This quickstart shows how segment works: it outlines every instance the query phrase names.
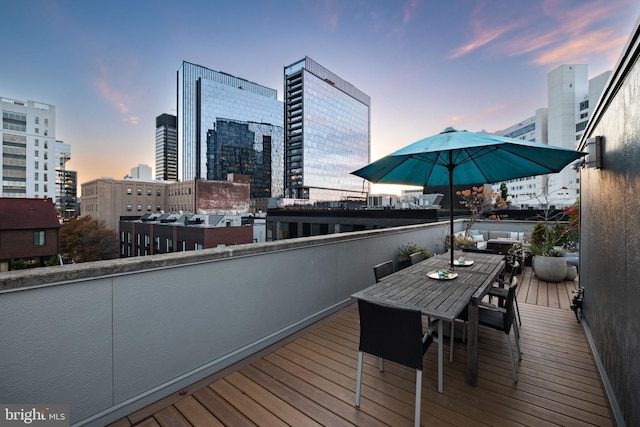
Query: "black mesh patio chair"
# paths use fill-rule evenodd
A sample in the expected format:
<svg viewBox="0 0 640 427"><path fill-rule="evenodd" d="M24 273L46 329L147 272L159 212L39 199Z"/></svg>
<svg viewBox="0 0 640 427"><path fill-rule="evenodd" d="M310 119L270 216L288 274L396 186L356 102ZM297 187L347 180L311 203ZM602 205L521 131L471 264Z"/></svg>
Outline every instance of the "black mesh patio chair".
<svg viewBox="0 0 640 427"><path fill-rule="evenodd" d="M377 265L373 267L376 283L379 282L382 278L387 276L393 273L394 269L393 262L390 260Z"/></svg>
<svg viewBox="0 0 640 427"><path fill-rule="evenodd" d="M520 268L520 263L516 260L513 265L510 273L508 279L503 277L498 279L498 286L494 286L490 288L488 294L489 302L491 302L492 297L497 297L499 302L498 305L503 306L507 296L509 284L512 282L513 278L517 276L518 269ZM515 313L517 317L519 325L522 325L518 304L517 293L514 298L515 309ZM517 331L517 332L519 336L519 331Z"/></svg>
<svg viewBox="0 0 640 427"><path fill-rule="evenodd" d="M409 256L411 264L412 265L416 264L422 261L423 261L424 257L422 253L423 252L417 252L415 253L414 253Z"/></svg>
<svg viewBox="0 0 640 427"><path fill-rule="evenodd" d="M511 364L515 383L519 381L518 380L513 353L510 332L512 328L517 328L517 323L515 319L514 306L515 308L514 300L518 283L518 279L514 276L511 284L507 289L507 295L503 307L483 302L480 303L479 318L479 324L505 333L507 343L511 359ZM514 333L519 360L522 360L522 355L520 349L518 333ZM466 308L460 316L461 319L468 320L468 314Z"/></svg>
<svg viewBox="0 0 640 427"><path fill-rule="evenodd" d="M423 363L423 355L433 341L433 337L428 333L424 334L422 326L422 315L420 311L381 305L362 300L358 300L360 320L360 337L356 387L355 406L360 408L360 393L362 380L363 360L364 352L379 357L379 371L384 372L384 359L412 368L416 369L415 426L420 426L420 413Z"/></svg>

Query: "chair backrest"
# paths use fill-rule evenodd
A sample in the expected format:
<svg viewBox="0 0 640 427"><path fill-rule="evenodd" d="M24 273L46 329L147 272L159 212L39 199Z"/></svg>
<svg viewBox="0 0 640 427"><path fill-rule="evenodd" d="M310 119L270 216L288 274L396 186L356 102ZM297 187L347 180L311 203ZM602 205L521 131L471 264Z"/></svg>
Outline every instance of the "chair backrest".
<svg viewBox="0 0 640 427"><path fill-rule="evenodd" d="M382 278L391 274L394 272L394 268L392 260L385 262L377 265L373 267L376 282L379 282Z"/></svg>
<svg viewBox="0 0 640 427"><path fill-rule="evenodd" d="M418 252L414 253L409 256L411 264L412 265L416 264L422 261L423 261L424 258L422 252Z"/></svg>
<svg viewBox="0 0 640 427"><path fill-rule="evenodd" d="M511 278L511 284L508 289L507 296L505 300L504 307L506 311L503 315L504 328L504 332L508 334L509 333L515 317L515 306L514 301L517 288L518 284L518 279L516 275Z"/></svg>
<svg viewBox="0 0 640 427"><path fill-rule="evenodd" d="M369 302L362 300L358 300L360 319L360 339L359 350L415 369L422 369L422 361L425 345L422 340L422 315L420 311L386 306ZM433 339L432 338L426 343L427 347Z"/></svg>
<svg viewBox="0 0 640 427"><path fill-rule="evenodd" d="M512 278L518 275L518 273L520 266L520 262L516 260L513 264L511 269L510 276Z"/></svg>

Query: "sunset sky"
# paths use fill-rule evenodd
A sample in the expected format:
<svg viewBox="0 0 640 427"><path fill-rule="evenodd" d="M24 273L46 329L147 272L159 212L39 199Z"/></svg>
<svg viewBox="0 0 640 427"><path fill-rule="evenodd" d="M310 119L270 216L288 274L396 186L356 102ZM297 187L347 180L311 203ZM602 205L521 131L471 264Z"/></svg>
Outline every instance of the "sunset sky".
<svg viewBox="0 0 640 427"><path fill-rule="evenodd" d="M66 167L78 171L79 183L106 176L120 179L139 163L154 167L155 117L163 113L176 114L176 72L183 60L221 71L276 89L282 100L283 67L308 56L371 96L371 156L373 161L403 146L451 126L472 131L503 129L533 115L536 109L547 105L547 73L562 63L588 63L590 78L614 67L640 12L638 0L478 0L348 0L173 1L113 0L107 2L72 0L0 0L0 37L4 45L0 70L0 96L56 105L56 138L72 145L72 159Z"/></svg>

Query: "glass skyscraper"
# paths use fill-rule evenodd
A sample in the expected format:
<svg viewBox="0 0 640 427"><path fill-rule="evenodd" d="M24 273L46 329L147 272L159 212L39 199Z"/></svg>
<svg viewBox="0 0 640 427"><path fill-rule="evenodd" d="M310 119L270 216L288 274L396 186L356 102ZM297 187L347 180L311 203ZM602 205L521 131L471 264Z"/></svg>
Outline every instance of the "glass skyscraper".
<svg viewBox="0 0 640 427"><path fill-rule="evenodd" d="M243 164L265 156L264 150L266 146L271 152L269 176L252 177L252 182L260 182L263 188L269 187L270 197L281 197L283 193L283 138L283 103L277 100L277 91L237 77L184 61L178 71L178 163L179 175L183 181L220 177L223 169L228 173L243 173ZM233 141L234 135L242 135L243 141ZM237 163L230 162L230 151L234 151L233 157ZM240 130L244 127L246 131L255 133L252 137ZM249 140L255 141L252 148L247 145ZM251 173L264 173L264 168L258 170ZM249 156L247 150L256 152ZM218 156L227 156L224 160ZM215 145L221 143L220 147Z"/></svg>
<svg viewBox="0 0 640 427"><path fill-rule="evenodd" d="M305 58L284 68L285 104L285 197L318 201L335 201L347 199L365 199L368 186L362 179L349 173L370 163L370 97L333 73L309 58Z"/></svg>
<svg viewBox="0 0 640 427"><path fill-rule="evenodd" d="M208 180L226 180L227 173L237 173L250 176L250 198L257 198L281 197L283 193L283 138L283 127L260 123L239 121L219 118L216 122L214 128L209 131L207 139L208 164L207 162ZM274 146L273 141L280 141ZM274 189L277 194L272 196Z"/></svg>
<svg viewBox="0 0 640 427"><path fill-rule="evenodd" d="M155 164L156 180L178 181L177 166L178 147L177 134L177 120L176 116L165 114L156 117L155 150Z"/></svg>

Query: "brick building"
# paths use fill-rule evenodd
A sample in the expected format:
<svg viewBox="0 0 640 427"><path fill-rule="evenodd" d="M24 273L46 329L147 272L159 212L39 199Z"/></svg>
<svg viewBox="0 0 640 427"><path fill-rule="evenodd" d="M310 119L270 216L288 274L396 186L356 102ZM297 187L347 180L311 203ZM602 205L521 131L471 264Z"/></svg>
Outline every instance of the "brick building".
<svg viewBox="0 0 640 427"><path fill-rule="evenodd" d="M51 199L11 198L0 198L0 271L10 271L25 261L28 267L44 266L47 260L59 254L59 234L60 224L58 220L55 205Z"/></svg>

